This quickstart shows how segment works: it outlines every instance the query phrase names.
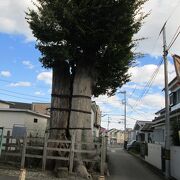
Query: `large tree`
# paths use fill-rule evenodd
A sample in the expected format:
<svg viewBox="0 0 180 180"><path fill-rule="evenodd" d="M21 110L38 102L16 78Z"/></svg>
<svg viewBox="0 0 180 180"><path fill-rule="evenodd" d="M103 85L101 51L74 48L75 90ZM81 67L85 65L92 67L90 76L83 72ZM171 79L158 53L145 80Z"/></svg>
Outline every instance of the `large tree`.
<svg viewBox="0 0 180 180"><path fill-rule="evenodd" d="M34 35L37 39L36 47L41 51L42 55L40 60L45 68L52 68L53 72L51 124L52 136L56 138L69 138L72 132L67 130L74 128L76 133L77 141L81 141L84 134L84 141L92 141L90 129L91 95L97 96L103 94L114 95L118 87L119 88L129 80L128 70L132 65L134 61L134 54L131 49L137 44L133 40L134 34L138 32L141 26L142 21L145 16L142 14L141 9L146 0L37 0L36 10L30 9L27 13L27 18ZM79 161L80 167L83 161ZM87 130L82 130L82 128ZM63 131L58 131L60 129Z"/></svg>

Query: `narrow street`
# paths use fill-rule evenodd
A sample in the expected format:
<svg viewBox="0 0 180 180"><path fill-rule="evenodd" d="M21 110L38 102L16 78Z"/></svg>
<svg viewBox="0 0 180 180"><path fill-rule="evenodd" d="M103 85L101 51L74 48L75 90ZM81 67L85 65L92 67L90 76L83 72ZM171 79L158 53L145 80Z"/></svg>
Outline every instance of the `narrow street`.
<svg viewBox="0 0 180 180"><path fill-rule="evenodd" d="M18 177L14 177L6 176L1 176L0 174L0 180L18 180Z"/></svg>
<svg viewBox="0 0 180 180"><path fill-rule="evenodd" d="M108 178L108 180L163 180L164 178L156 172L151 169L146 163L142 162L135 157L129 154L121 148L110 148L108 152L109 162L109 167L110 175Z"/></svg>

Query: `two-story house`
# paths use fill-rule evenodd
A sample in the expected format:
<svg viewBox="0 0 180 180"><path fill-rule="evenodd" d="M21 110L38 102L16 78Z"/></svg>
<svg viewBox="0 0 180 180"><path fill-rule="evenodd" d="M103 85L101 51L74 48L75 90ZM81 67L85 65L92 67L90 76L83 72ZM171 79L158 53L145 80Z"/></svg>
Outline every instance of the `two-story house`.
<svg viewBox="0 0 180 180"><path fill-rule="evenodd" d="M171 132L170 133L172 138L173 128L172 130L174 122L175 123L179 124L179 129L180 127L180 80L176 77L168 84L169 88L170 110L169 118L170 117ZM154 126L153 124L154 130L153 134L154 136L154 141L156 144L160 144L164 146L165 144L165 109L161 109L161 110L155 113L156 115L155 119L153 120ZM171 144L173 143L171 137Z"/></svg>

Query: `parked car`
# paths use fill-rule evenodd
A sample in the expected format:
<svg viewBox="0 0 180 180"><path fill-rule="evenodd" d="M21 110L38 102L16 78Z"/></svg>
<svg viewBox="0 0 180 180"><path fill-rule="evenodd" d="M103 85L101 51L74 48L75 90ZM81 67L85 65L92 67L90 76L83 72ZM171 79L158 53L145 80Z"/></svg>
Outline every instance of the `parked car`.
<svg viewBox="0 0 180 180"><path fill-rule="evenodd" d="M131 142L127 144L127 149L128 151L133 148L136 147L136 140L135 140L131 141Z"/></svg>

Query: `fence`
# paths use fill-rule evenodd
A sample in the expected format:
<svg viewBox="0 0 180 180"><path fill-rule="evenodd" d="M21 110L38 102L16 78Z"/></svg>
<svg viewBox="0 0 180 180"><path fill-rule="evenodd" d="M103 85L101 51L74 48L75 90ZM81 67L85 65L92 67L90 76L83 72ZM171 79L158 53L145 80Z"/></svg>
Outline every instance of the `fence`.
<svg viewBox="0 0 180 180"><path fill-rule="evenodd" d="M149 163L156 167L160 169L162 169L162 146L157 144L152 144L148 143L148 156L145 156L145 160Z"/></svg>
<svg viewBox="0 0 180 180"><path fill-rule="evenodd" d="M2 156L6 157L9 156L20 157L21 161L20 166L21 164L21 168L24 168L26 160L26 158L31 158L40 159L42 162L42 171L46 170L46 164L47 160L56 160L67 161L68 163L68 168L70 173L74 172L73 171L74 162L78 160L76 155L79 153L84 154L90 154L94 155L99 158L94 159L90 158L83 158L82 161L85 162L100 162L100 167L101 175L104 175L104 171L106 158L106 137L102 137L102 139L101 143L92 143L80 142L76 142L75 137L76 136L72 136L71 140L65 140L49 139L47 134L46 133L44 138L40 138L26 137L23 139L15 139L11 136L8 134L3 138L6 138L6 143L3 144L4 148L2 152ZM82 149L77 149L77 144L86 145L92 144L90 145L96 147L91 150ZM54 144L66 145L68 146L64 148L55 146L53 147L49 145L53 143ZM54 155L53 151L54 152L61 152L61 155ZM34 150L33 154L30 153ZM38 154L37 151L41 151ZM51 152L53 153L48 153Z"/></svg>
<svg viewBox="0 0 180 180"><path fill-rule="evenodd" d="M180 147L178 146L171 146L171 155L170 153L171 157L170 155L171 162L170 160L171 168L171 176L177 179L180 179L180 169L179 171L180 163Z"/></svg>

